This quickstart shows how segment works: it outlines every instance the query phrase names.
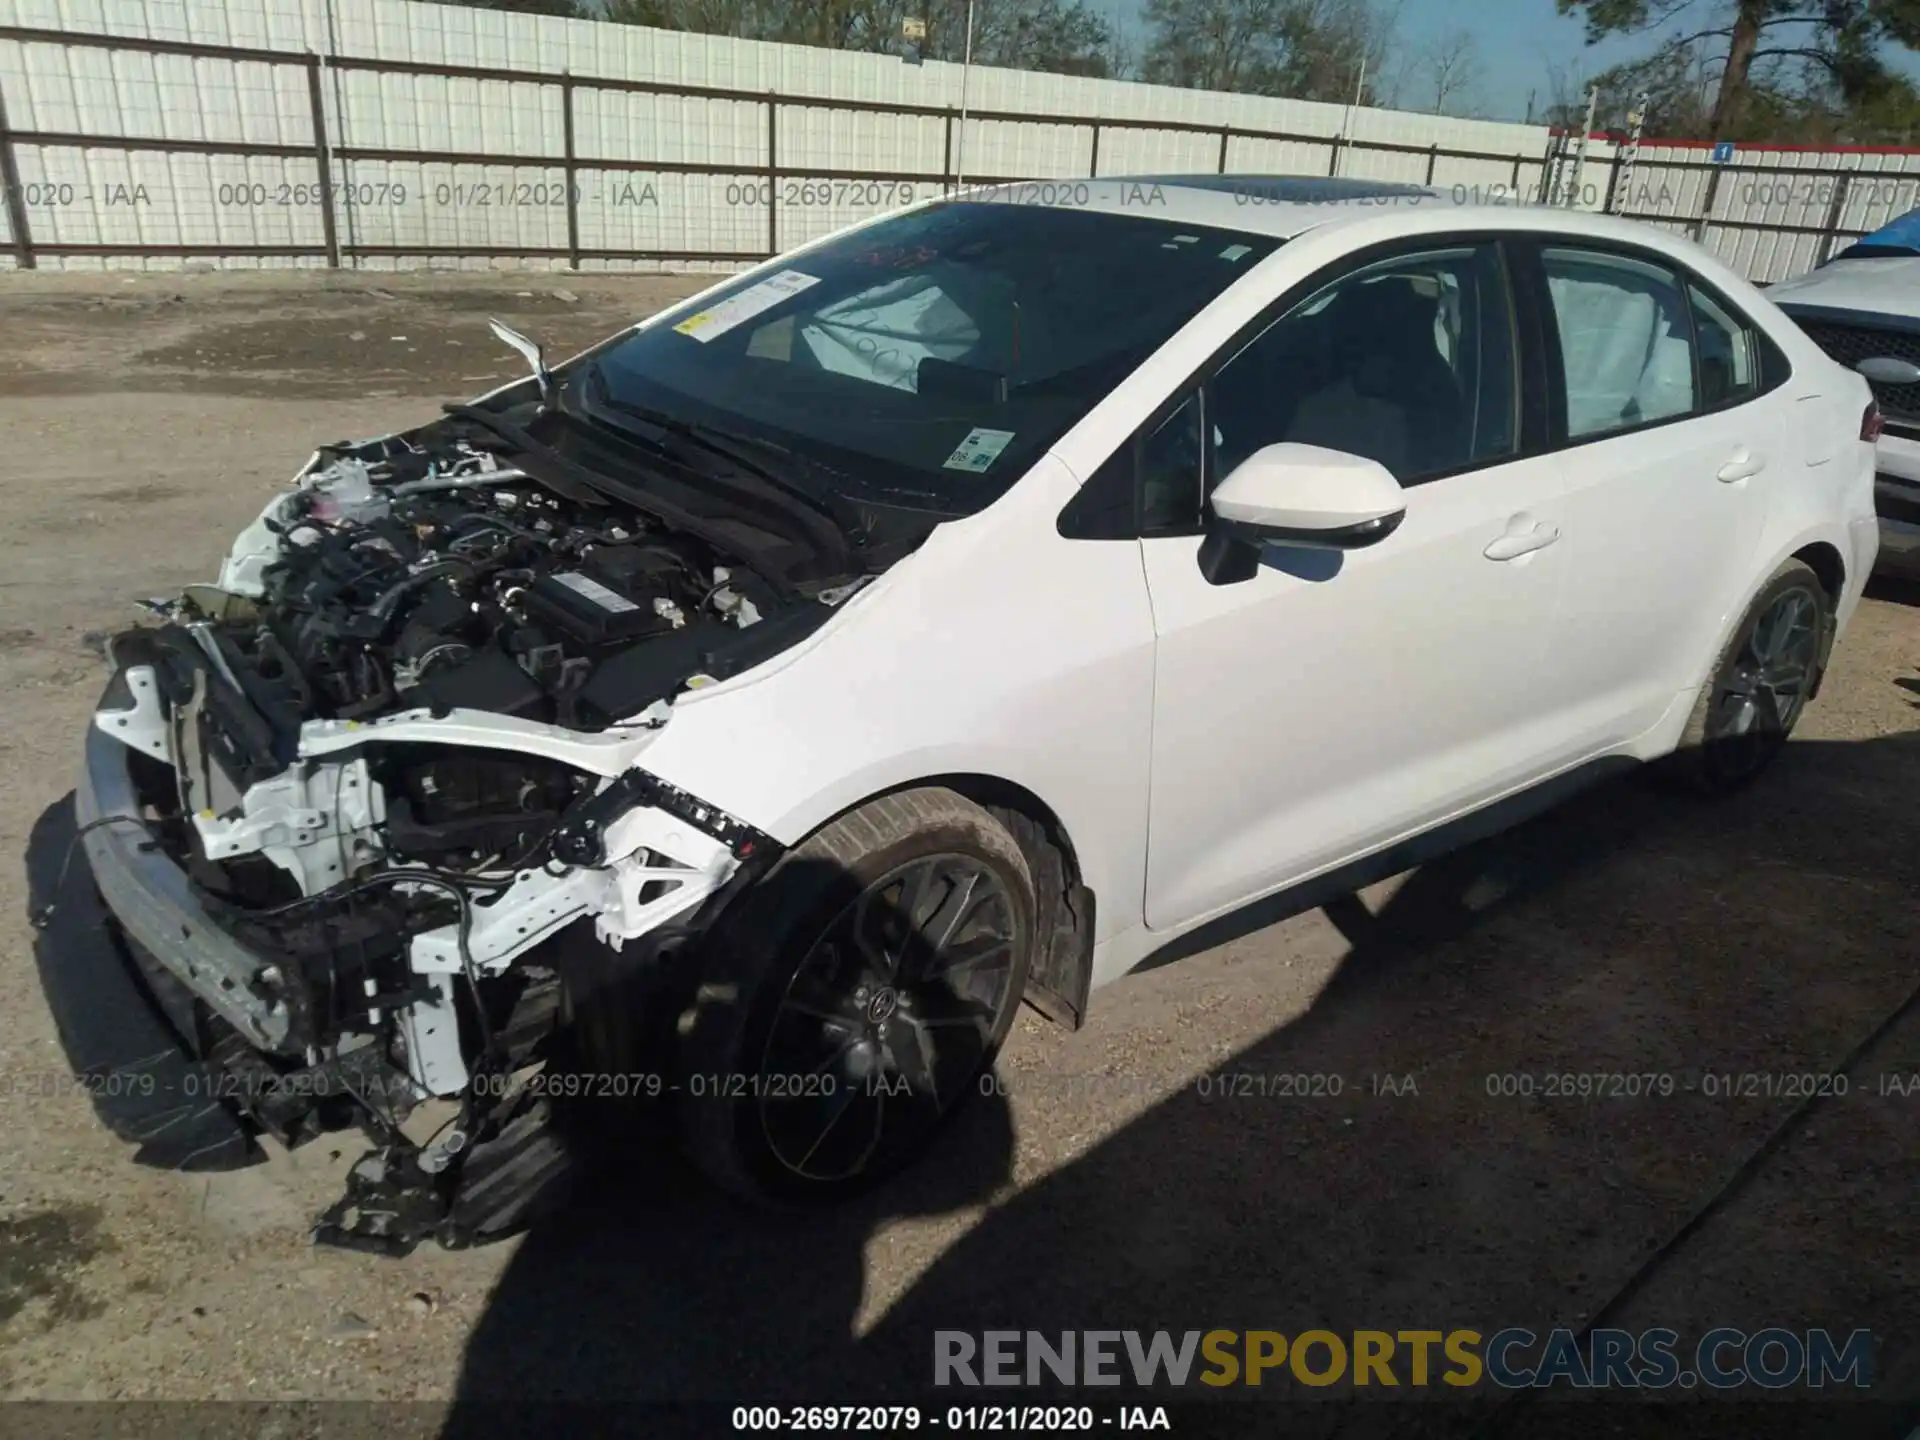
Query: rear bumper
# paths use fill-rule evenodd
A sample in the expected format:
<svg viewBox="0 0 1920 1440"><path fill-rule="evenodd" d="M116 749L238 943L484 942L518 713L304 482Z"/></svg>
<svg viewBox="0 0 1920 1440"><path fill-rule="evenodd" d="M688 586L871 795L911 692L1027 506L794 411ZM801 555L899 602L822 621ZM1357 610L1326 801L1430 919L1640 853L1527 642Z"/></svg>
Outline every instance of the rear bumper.
<svg viewBox="0 0 1920 1440"><path fill-rule="evenodd" d="M139 959L100 897L90 865L77 861L60 874L76 833L73 808L64 800L48 810L34 829L27 855L29 890L35 913L48 915L33 939L36 968L68 1062L60 1087L84 1090L109 1131L137 1147L135 1162L160 1168L201 1171L234 1169L261 1158L250 1127L218 1097L219 1088L191 1046L191 1008L183 991L160 995L170 980L156 966L146 977Z"/></svg>

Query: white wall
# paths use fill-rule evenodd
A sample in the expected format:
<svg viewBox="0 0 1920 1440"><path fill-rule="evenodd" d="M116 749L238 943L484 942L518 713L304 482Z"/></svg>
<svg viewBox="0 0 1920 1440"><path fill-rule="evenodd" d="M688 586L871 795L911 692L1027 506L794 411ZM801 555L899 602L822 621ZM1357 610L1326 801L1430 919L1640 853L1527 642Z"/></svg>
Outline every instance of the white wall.
<svg viewBox="0 0 1920 1440"><path fill-rule="evenodd" d="M0 25L397 60L957 108L962 67L579 21L387 0L235 0L215 5L165 0L0 0ZM558 86L344 71L327 77L327 130L337 146L497 153L526 159L526 165L485 167L361 160L336 164L341 240L364 244L560 248L567 238L560 188L563 120ZM35 244L321 245L320 213L297 188L316 180L311 156L253 158L21 144L17 156ZM13 130L313 145L306 77L301 68L0 40L0 80ZM1349 122L1354 139L1496 152L1498 160L1439 159L1435 182L1489 185L1512 179L1514 156L1537 185L1544 129L1330 105L974 67L966 96L971 112L1159 120L1333 137ZM585 248L752 253L766 247L767 208L739 177L584 170L580 174L580 243ZM765 165L767 108L759 103L579 90L576 111L576 152L588 158ZM777 122L780 166L917 173L923 197L943 170L946 124L939 118L783 107ZM1083 177L1090 171L1092 132L1084 125L972 120L954 144L968 176ZM1219 137L1170 131L1102 130L1101 174L1217 169ZM901 192L880 186L847 202L844 184L780 205L779 240L784 248L884 207ZM1233 170L1326 173L1329 145L1234 138L1227 163ZM1353 150L1343 157L1342 173L1422 181L1426 157ZM180 261L43 257L41 264L156 266ZM229 265L325 262L226 258Z"/></svg>
<svg viewBox="0 0 1920 1440"><path fill-rule="evenodd" d="M35 245L322 246L311 106L304 68L0 39L0 90L14 131L240 141L300 147L284 158L145 152L99 146L19 144L17 159ZM454 65L956 109L961 101L961 67L622 26L390 0L0 0L0 25L346 57ZM954 145L970 178L1080 178L1090 173L1092 130L1046 117L1149 120L1325 137L1296 141L1232 138L1226 168L1253 173L1327 173L1335 134L1350 133L1341 174L1417 182L1427 179L1427 156L1365 149L1367 141L1480 152L1493 158L1438 157L1433 182L1483 193L1536 201L1551 191L1545 128L975 67L966 93L970 112L1016 112L1032 120L971 120ZM333 164L339 239L349 245L554 249L566 247L562 94L558 85L328 70L322 90L328 136L336 147L485 153L516 157L511 166L358 159ZM760 167L768 162L767 107L760 101L577 90L579 241L583 249L755 254L767 248L768 213L759 182L748 177L595 169L592 159ZM1920 203L1920 154L1743 150L1717 186L1704 243L1756 280L1775 280L1819 261L1826 242L1777 227L1826 225L1835 181L1792 172L1831 167L1857 170L1838 212L1840 229L1867 230ZM908 185L781 187L777 238L782 249L936 187L946 162L944 119L786 106L777 114L777 165L917 175ZM1692 234L1712 179L1699 146L1646 145L1619 210ZM1101 175L1212 171L1221 164L1218 134L1102 127L1098 161ZM565 258L362 257L358 264L566 267ZM1613 147L1593 141L1572 204L1604 204ZM43 267L163 268L182 258L40 256ZM324 265L324 257L222 257L220 266ZM729 261L643 263L640 268L728 269ZM13 263L6 215L0 209L0 267ZM636 268L633 260L585 260L582 268Z"/></svg>
<svg viewBox="0 0 1920 1440"><path fill-rule="evenodd" d="M1920 205L1920 152L1861 149L1822 150L1756 146L1737 146L1730 166L1714 166L1711 147L1702 143L1666 142L1643 145L1631 176L1624 180L1614 210L1696 238L1726 263L1757 282L1770 282L1806 271L1855 234L1870 231ZM1614 146L1592 141L1579 187L1581 202L1592 208L1605 203ZM1801 232L1827 230L1830 221L1839 235L1831 244L1824 235ZM1844 184L1831 171L1847 171ZM1696 223L1706 214L1704 230Z"/></svg>

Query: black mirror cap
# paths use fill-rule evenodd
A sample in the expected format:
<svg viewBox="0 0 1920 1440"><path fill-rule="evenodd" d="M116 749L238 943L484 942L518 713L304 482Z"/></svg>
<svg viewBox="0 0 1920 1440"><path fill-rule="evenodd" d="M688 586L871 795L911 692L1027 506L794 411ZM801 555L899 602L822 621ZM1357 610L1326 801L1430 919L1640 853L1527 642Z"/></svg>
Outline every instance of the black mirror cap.
<svg viewBox="0 0 1920 1440"><path fill-rule="evenodd" d="M1376 545L1395 532L1405 517L1405 510L1329 530L1313 530L1255 526L1211 517L1197 557L1204 578L1212 585L1242 583L1257 574L1263 546L1271 544L1295 548L1342 552Z"/></svg>

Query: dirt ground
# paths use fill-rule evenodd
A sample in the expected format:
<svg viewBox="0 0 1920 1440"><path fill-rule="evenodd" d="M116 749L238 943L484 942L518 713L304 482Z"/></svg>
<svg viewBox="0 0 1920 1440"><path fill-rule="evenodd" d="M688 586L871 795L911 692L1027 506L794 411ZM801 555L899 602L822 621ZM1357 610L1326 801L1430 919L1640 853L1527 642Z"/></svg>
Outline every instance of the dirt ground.
<svg viewBox="0 0 1920 1440"><path fill-rule="evenodd" d="M501 1247L391 1261L310 1248L305 1228L359 1148L347 1136L234 1174L198 1177L136 1168L70 1085L33 966L21 863L0 879L0 1397L56 1399L413 1399L405 1429L498 1418L492 1406L537 1398L859 1402L924 1386L935 1328L1550 1328L1598 1317L1626 1328L1871 1328L1880 1342L1878 1395L1920 1396L1920 1014L1908 1013L1846 1072L1847 1095L1815 1106L1744 1176L1739 1168L1795 1107L1783 1096L1714 1097L1711 1076L1826 1071L1913 994L1920 951L1920 596L1888 589L1865 602L1787 756L1757 789L1714 805L1677 800L1630 778L1594 789L1549 816L1339 905L1255 928L1103 992L1077 1034L1024 1018L1002 1062L1004 1097L980 1106L946 1152L869 1202L835 1216L769 1219L717 1202L668 1155L643 1157L557 1223ZM494 313L546 338L557 358L705 282L697 278L478 276L24 276L0 286L0 845L21 857L34 823L70 789L83 724L104 677L96 640L127 621L130 600L209 577L229 537L321 442L397 429L517 372L484 323ZM1499 1097L1488 1077L1552 1073L1669 1074L1674 1094L1629 1101ZM1289 1408L1285 1433L1360 1434L1408 1429L1362 1399ZM1483 1413L1435 1400L1414 1429L1463 1434ZM1275 1076L1340 1076L1340 1094L1286 1098ZM1841 1433L1883 1433L1893 1413L1862 1406ZM1711 1215L1669 1252L1660 1247L1737 1177Z"/></svg>

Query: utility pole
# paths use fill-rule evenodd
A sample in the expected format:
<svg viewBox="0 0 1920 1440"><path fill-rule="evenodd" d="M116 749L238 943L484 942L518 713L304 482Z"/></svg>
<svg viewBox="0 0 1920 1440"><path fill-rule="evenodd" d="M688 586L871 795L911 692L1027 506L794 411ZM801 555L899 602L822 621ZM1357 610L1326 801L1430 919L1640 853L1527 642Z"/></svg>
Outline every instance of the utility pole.
<svg viewBox="0 0 1920 1440"><path fill-rule="evenodd" d="M1630 202L1632 177L1642 141L1646 116L1650 103L1650 93L1643 91L1637 96L1633 107L1629 114L1629 134L1621 155L1621 164L1615 196L1610 196L1609 210L1613 209L1612 200L1617 196L1621 209L1621 213L1625 213L1624 208Z"/></svg>
<svg viewBox="0 0 1920 1440"><path fill-rule="evenodd" d="M1342 149L1351 150L1353 142L1351 133L1354 110L1360 105L1364 90L1364 84L1367 67L1367 56L1362 55L1353 99L1347 108L1342 125L1342 134L1335 142L1336 154L1334 170L1336 176L1344 166L1344 156ZM1340 145L1343 139L1346 145Z"/></svg>
<svg viewBox="0 0 1920 1440"><path fill-rule="evenodd" d="M960 111L958 149L956 163L956 192L964 189L968 95L975 10L974 0L968 0L966 15Z"/></svg>

